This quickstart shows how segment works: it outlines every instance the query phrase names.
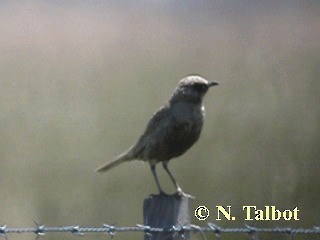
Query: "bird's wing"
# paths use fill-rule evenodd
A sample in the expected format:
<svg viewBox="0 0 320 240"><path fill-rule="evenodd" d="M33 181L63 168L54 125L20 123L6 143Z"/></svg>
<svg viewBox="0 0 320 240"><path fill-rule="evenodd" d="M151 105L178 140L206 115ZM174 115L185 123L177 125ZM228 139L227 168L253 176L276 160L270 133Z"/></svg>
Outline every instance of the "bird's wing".
<svg viewBox="0 0 320 240"><path fill-rule="evenodd" d="M169 121L170 115L170 109L168 105L164 105L166 106L161 107L153 116L148 123L145 131L141 136L137 142L130 150L130 154L132 154L133 158L137 158L139 159L143 158L143 153L144 149L147 144L148 141L150 141L150 138L153 138L155 134L165 128L167 128L167 125L171 122Z"/></svg>
<svg viewBox="0 0 320 240"><path fill-rule="evenodd" d="M152 133L159 130L159 128L161 128L165 126L170 117L170 109L168 105L164 105L166 106L161 107L153 116L149 122L146 128L144 135L152 135Z"/></svg>

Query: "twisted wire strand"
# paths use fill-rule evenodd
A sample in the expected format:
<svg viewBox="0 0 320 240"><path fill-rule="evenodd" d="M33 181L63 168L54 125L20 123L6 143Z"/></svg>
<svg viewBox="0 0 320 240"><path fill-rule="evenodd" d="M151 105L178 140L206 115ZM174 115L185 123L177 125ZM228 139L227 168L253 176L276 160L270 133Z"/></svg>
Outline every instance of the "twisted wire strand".
<svg viewBox="0 0 320 240"><path fill-rule="evenodd" d="M74 234L97 233L105 233L114 234L118 232L143 232L147 233L168 232L175 232L180 233L191 232L195 233L198 232L202 234L206 232L212 232L217 234L238 233L245 233L249 234L258 233L271 233L298 234L320 234L320 227L306 228L282 228L278 227L270 228L263 228L247 226L239 228L226 228L220 227L212 223L208 223L208 226L201 227L196 225L184 226L178 227L174 226L170 228L159 228L142 225L138 224L135 226L119 226L104 224L101 226L93 227L95 226L72 226L50 227L46 227L45 225L41 225L36 222L36 227L7 227L7 225L3 225L0 229L0 234L5 235L19 233L17 234L29 233L33 233L39 235L47 233L62 233L66 232Z"/></svg>

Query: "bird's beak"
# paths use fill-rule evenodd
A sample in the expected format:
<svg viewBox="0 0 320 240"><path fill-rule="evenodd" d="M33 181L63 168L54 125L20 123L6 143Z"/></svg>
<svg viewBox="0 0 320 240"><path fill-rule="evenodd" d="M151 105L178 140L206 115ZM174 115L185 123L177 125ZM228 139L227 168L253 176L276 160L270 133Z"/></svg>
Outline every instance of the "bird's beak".
<svg viewBox="0 0 320 240"><path fill-rule="evenodd" d="M220 84L219 83L215 81L209 81L209 87L215 86Z"/></svg>

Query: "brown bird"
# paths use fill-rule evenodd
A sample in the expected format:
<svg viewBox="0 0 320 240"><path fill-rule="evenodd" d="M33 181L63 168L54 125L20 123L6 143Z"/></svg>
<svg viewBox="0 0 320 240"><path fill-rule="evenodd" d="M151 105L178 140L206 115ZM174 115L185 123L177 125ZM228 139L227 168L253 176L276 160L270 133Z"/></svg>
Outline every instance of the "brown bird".
<svg viewBox="0 0 320 240"><path fill-rule="evenodd" d="M199 138L203 126L205 110L203 104L203 98L210 87L217 85L219 84L213 81L209 81L199 76L188 76L180 81L168 103L161 107L152 117L147 126L145 131L134 145L111 161L110 161L95 170L99 172L104 172L124 162L136 159L149 162L153 174L160 194L165 194L161 187L156 174L155 167L157 163L161 162L165 171L167 172L176 188L176 191L181 194L184 194L168 168L168 163L171 159L179 156L185 153Z"/></svg>

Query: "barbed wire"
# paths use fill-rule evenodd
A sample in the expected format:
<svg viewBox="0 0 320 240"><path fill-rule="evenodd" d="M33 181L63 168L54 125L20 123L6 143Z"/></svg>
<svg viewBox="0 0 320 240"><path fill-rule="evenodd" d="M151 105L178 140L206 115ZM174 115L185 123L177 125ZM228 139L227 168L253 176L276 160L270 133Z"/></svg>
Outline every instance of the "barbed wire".
<svg viewBox="0 0 320 240"><path fill-rule="evenodd" d="M174 226L167 228L152 227L138 224L135 226L118 226L106 224L97 227L89 226L73 226L51 227L47 227L35 221L35 227L24 227L20 228L16 227L9 227L6 225L0 226L0 235L6 240L8 240L8 234L16 234L31 233L36 234L37 239L47 233L70 233L76 235L83 235L87 233L107 233L111 238L115 236L116 233L121 232L144 232L145 234L152 235L153 233L170 232L176 234L180 234L183 238L186 233L201 233L202 237L206 240L205 232L209 232L214 233L217 239L220 239L222 234L235 233L240 233L249 234L254 239L258 239L258 233L271 233L288 234L293 240L295 235L300 234L320 234L320 227L306 228L280 228L282 227L266 228L252 227L247 225L241 228L226 228L220 227L210 222L206 226L202 227L196 225L180 226L178 227Z"/></svg>

